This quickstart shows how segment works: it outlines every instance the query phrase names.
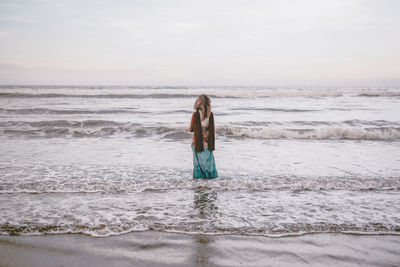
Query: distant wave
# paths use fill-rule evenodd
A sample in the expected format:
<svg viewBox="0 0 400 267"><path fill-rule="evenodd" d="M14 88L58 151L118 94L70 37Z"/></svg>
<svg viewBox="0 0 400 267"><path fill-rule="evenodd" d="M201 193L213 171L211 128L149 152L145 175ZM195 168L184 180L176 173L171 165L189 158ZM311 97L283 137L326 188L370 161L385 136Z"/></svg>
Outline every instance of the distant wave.
<svg viewBox="0 0 400 267"><path fill-rule="evenodd" d="M213 98L259 98L302 97L309 98L332 97L348 96L355 97L400 97L400 88L394 88L371 89L355 88L316 89L290 88L274 88L252 87L151 87L140 87L136 88L124 87L37 87L14 87L0 86L0 98L111 98L194 98L198 96L200 91L206 93Z"/></svg>
<svg viewBox="0 0 400 267"><path fill-rule="evenodd" d="M264 107L266 108L250 107L245 107L243 108L233 108L230 110L249 111L257 111L276 112L292 112L296 113L307 112L317 112L327 110L345 111L360 110L374 110L370 108L355 108L357 107L351 108L336 108L316 109L303 109L299 108L295 109L291 108L272 108Z"/></svg>
<svg viewBox="0 0 400 267"><path fill-rule="evenodd" d="M271 122L274 127L261 127L255 123L257 127L237 126L221 125L216 128L216 135L222 137L229 138L284 139L323 140L358 140L383 141L400 140L400 128L397 122L350 120L350 121L341 122L345 125L333 124L326 124L319 122L306 122L302 121L292 122L294 125L285 127L282 123L277 124L279 128ZM0 131L3 135L11 137L40 137L44 138L61 137L105 137L117 134L124 134L133 137L144 137L152 135L158 135L162 138L180 140L190 139L191 135L188 131L188 127L148 126L144 127L137 123L127 123L104 120L89 120L81 121L55 120L53 121L12 121L0 122ZM311 128L304 128L307 124Z"/></svg>
<svg viewBox="0 0 400 267"><path fill-rule="evenodd" d="M9 109L0 108L0 114L11 115L43 115L49 114L62 115L86 114L100 114L98 115L105 114L148 114L152 112L148 111L138 110L138 108L130 108L108 109L100 109L96 110L86 109L61 109L39 108L24 108L20 109L12 108L14 109L8 108ZM181 113L192 114L192 110L177 109L179 110L172 110L168 113Z"/></svg>
<svg viewBox="0 0 400 267"><path fill-rule="evenodd" d="M126 98L140 98L138 99L145 98L195 98L199 95L191 94L172 94L174 93L168 94L128 94L130 93L122 94L111 94L113 93L107 94L70 94L44 93L38 94L40 93L0 93L0 97L15 98L107 98L111 99ZM217 98L221 96L214 95L210 95L210 97Z"/></svg>
<svg viewBox="0 0 400 267"><path fill-rule="evenodd" d="M262 111L279 112L313 112L318 111L320 110L306 109L294 109L276 108L233 108L230 110L253 110Z"/></svg>
<svg viewBox="0 0 400 267"><path fill-rule="evenodd" d="M32 114L61 114L59 115L68 114L105 114L128 113L147 113L149 112L136 110L135 108L123 109L96 110L80 109L58 109L40 108L36 108L14 109L8 109L0 108L0 113L7 114L19 115Z"/></svg>
<svg viewBox="0 0 400 267"><path fill-rule="evenodd" d="M0 122L0 127L15 126L20 127L27 126L29 127L40 128L44 130L60 127L66 127L75 128L79 127L86 128L94 127L109 126L136 125L140 125L133 123L126 123L126 124L108 120L87 120L81 121L59 120L47 120L43 121L14 121Z"/></svg>

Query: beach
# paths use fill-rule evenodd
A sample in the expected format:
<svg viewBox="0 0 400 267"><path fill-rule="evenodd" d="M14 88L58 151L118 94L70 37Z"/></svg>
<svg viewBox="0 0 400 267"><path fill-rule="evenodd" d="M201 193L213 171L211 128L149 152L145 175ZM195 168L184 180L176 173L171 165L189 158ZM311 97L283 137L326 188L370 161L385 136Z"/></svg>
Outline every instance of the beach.
<svg viewBox="0 0 400 267"><path fill-rule="evenodd" d="M258 236L217 235L165 233L154 231L146 231L117 236L103 237L94 237L72 234L35 236L0 236L0 266L116 266L398 266L400 262L400 236L390 235L315 234L277 238Z"/></svg>
<svg viewBox="0 0 400 267"><path fill-rule="evenodd" d="M144 265L289 266L309 265L320 266L399 266L400 199L400 134L399 107L400 88L319 88L213 87L36 86L0 86L0 266L140 266ZM196 97L202 93L208 93L215 118L216 139L214 155L219 177L210 181L193 179L190 121Z"/></svg>
<svg viewBox="0 0 400 267"><path fill-rule="evenodd" d="M54 1L36 0L28 1L0 0L0 218L0 267L109 266L400 266L400 1L327 0L323 1L262 0L250 1Z"/></svg>

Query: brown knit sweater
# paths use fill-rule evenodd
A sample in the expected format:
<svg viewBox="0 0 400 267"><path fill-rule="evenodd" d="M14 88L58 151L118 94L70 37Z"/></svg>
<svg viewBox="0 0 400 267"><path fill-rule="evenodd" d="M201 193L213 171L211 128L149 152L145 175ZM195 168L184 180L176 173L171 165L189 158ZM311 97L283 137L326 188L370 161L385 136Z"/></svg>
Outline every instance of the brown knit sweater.
<svg viewBox="0 0 400 267"><path fill-rule="evenodd" d="M194 148L195 152L200 152L204 151L203 139L204 141L203 133L201 125L201 120L199 111L197 109L197 111L193 113L190 128L190 132L194 132ZM215 131L213 113L211 112L209 117L208 136L207 141L208 145L208 149L211 151L215 151Z"/></svg>

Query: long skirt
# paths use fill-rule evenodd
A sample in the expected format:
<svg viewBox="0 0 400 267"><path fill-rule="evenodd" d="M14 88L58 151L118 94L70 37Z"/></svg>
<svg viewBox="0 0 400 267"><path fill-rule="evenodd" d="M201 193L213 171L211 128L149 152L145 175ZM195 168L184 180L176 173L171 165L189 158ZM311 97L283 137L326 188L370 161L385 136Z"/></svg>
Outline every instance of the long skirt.
<svg viewBox="0 0 400 267"><path fill-rule="evenodd" d="M200 152L196 152L195 153L194 148L192 143L193 159L193 178L198 179L198 178L209 179L213 179L218 177L217 169L216 168L214 159L213 152L211 151L206 147L205 146L204 151Z"/></svg>

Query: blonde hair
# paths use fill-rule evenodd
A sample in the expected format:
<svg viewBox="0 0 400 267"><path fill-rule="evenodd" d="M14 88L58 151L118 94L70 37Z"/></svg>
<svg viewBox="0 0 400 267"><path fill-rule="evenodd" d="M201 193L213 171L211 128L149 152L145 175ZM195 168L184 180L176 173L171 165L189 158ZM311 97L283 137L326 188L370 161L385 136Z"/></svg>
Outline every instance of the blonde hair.
<svg viewBox="0 0 400 267"><path fill-rule="evenodd" d="M198 96L194 104L194 109L199 111L201 118L201 120L203 120L209 117L211 112L211 101L209 97L205 94L201 94L203 95Z"/></svg>

